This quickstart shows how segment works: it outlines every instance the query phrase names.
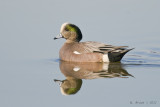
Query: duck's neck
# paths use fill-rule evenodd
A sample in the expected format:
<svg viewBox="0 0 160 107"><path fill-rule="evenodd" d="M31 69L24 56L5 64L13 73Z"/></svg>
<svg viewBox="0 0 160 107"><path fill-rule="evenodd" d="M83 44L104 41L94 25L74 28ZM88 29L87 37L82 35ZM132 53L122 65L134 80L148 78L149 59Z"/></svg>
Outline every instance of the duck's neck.
<svg viewBox="0 0 160 107"><path fill-rule="evenodd" d="M78 41L68 40L70 39L66 40L66 43L78 43Z"/></svg>

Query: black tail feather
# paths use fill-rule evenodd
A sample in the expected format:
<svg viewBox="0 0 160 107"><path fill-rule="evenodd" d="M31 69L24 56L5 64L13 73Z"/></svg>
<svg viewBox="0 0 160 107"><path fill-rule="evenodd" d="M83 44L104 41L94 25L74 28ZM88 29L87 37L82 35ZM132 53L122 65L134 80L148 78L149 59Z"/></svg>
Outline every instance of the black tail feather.
<svg viewBox="0 0 160 107"><path fill-rule="evenodd" d="M108 55L110 62L116 62L121 61L121 60L126 53L135 48L131 48L133 49L127 49L120 52L109 52Z"/></svg>

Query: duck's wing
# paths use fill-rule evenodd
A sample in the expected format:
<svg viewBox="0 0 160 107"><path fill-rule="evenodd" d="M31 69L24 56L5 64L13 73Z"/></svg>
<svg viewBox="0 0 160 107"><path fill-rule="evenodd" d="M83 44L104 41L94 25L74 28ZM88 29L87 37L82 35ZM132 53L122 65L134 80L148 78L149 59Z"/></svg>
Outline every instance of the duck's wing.
<svg viewBox="0 0 160 107"><path fill-rule="evenodd" d="M128 49L128 46L117 46L109 45L102 43L90 41L86 42L81 42L81 45L84 45L82 46L86 48L84 48L86 52L91 52L104 53L102 54L112 52L125 53L133 49L132 47L132 49Z"/></svg>

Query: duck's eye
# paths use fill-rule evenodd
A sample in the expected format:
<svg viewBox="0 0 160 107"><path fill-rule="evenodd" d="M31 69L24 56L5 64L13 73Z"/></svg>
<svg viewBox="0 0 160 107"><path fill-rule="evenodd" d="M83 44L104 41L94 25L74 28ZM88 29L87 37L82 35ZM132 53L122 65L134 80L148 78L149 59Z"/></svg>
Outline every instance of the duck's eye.
<svg viewBox="0 0 160 107"><path fill-rule="evenodd" d="M67 28L65 28L65 31L69 31L69 29Z"/></svg>

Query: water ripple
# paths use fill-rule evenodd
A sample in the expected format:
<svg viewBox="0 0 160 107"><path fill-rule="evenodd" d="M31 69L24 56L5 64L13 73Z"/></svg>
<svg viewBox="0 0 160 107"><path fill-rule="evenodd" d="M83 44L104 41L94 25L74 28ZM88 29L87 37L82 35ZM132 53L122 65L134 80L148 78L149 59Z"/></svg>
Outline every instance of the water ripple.
<svg viewBox="0 0 160 107"><path fill-rule="evenodd" d="M151 50L144 50L142 51L138 51L133 53L135 54L126 55L126 58L122 60L122 64L123 63L126 65L143 65L143 67L160 67L160 53L159 51Z"/></svg>

